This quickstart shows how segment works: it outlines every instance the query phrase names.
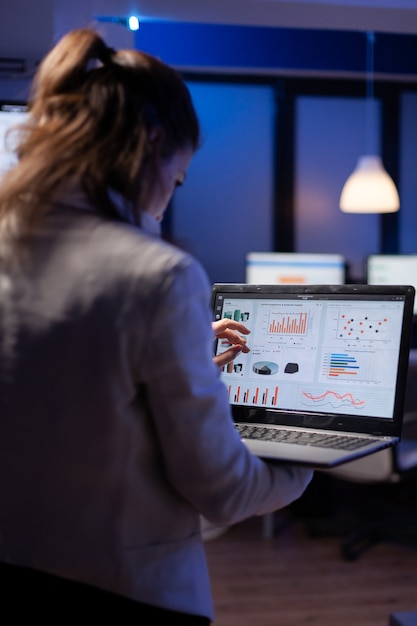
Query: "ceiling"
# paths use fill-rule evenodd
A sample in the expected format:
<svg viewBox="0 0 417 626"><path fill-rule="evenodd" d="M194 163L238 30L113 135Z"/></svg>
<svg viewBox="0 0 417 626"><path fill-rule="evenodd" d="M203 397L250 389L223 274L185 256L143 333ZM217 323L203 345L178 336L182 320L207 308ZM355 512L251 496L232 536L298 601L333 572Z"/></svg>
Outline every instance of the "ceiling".
<svg viewBox="0 0 417 626"><path fill-rule="evenodd" d="M408 33L417 34L417 0L254 0L91 0L96 15L120 16L125 17L133 12L145 19L162 19L172 21L201 22L248 25L351 30L371 30L385 32Z"/></svg>
<svg viewBox="0 0 417 626"><path fill-rule="evenodd" d="M417 35L417 0L198 0L70 0L37 0L33 3L26 0L0 0L0 57L21 57L38 61L48 50L57 36L71 28L86 25L97 16L126 17L133 12L144 20L160 20L277 27L342 30L347 31L374 31Z"/></svg>

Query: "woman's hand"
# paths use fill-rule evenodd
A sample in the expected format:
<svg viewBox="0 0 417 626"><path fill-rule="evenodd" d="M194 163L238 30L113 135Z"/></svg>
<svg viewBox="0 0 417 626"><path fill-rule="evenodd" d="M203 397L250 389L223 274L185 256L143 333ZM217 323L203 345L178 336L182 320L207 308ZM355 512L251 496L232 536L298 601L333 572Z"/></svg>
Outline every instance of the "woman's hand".
<svg viewBox="0 0 417 626"><path fill-rule="evenodd" d="M223 344L227 345L231 344L230 347L220 354L214 357L214 361L218 367L222 367L228 363L234 360L239 353L247 353L251 350L246 346L246 339L242 335L246 335L250 333L250 331L244 324L224 317L223 319L212 323L213 331L218 339L223 339Z"/></svg>

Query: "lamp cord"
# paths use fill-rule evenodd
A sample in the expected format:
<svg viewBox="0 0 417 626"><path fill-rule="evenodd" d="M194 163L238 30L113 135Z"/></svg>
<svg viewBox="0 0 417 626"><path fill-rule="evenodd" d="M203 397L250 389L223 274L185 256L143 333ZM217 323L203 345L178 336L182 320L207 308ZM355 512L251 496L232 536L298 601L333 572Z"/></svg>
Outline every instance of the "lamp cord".
<svg viewBox="0 0 417 626"><path fill-rule="evenodd" d="M375 130L374 109L375 105L374 96L374 53L375 35L373 31L368 31L366 34L366 42L367 44L366 51L366 120L367 154L374 154L376 146L375 139Z"/></svg>

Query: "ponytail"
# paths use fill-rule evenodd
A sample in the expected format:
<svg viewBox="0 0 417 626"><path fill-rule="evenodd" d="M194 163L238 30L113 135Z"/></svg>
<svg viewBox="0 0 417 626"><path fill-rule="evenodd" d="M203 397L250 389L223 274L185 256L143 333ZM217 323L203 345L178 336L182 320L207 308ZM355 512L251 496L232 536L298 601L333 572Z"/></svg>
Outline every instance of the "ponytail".
<svg viewBox="0 0 417 626"><path fill-rule="evenodd" d="M34 102L33 111L41 110L48 99L58 95L69 94L79 89L83 82L88 71L99 63L103 65L108 65L116 53L114 49L108 47L100 36L94 31L87 29L79 29L68 34L61 41L47 56L41 64L32 85L32 98Z"/></svg>
<svg viewBox="0 0 417 626"><path fill-rule="evenodd" d="M188 146L195 150L199 143L199 127L197 118L187 87L177 72L154 57L134 50L116 51L108 47L98 33L90 29L78 29L67 34L44 59L39 68L32 85L28 122L21 128L17 152L19 163L3 177L0 186L0 233L5 230L14 230L16 234L30 231L31 226L52 206L53 201L66 187L77 186L83 190L90 202L109 218L115 219L117 214L109 194L109 188L113 188L130 202L137 201L141 186L141 175L154 147L148 138L150 129L157 127L161 129L163 138L161 153L168 157L177 150Z"/></svg>

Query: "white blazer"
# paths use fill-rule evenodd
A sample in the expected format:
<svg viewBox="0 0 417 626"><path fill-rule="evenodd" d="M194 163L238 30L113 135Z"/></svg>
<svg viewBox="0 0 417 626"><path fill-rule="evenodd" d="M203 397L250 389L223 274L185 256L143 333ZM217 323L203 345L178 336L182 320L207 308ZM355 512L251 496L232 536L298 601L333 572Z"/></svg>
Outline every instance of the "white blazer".
<svg viewBox="0 0 417 626"><path fill-rule="evenodd" d="M200 514L213 523L226 525L285 506L301 494L312 477L311 470L266 464L250 454L234 430L226 391L212 358L213 338L209 305L210 287L202 267L190 256L128 224L108 221L83 201L75 205L57 205L27 243L21 244L19 261L0 269L0 560L25 565L90 584L161 607L213 617L213 608L203 543L199 526Z"/></svg>

